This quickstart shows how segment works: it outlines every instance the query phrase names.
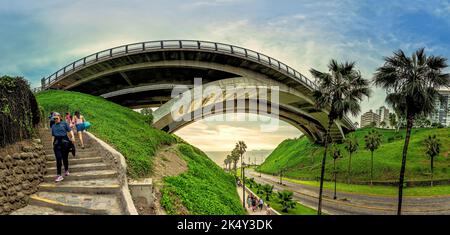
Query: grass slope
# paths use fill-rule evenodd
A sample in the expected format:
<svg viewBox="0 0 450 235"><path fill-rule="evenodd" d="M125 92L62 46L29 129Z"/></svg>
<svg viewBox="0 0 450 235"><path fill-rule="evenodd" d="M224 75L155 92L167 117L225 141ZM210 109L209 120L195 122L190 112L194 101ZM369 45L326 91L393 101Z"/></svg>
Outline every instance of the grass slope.
<svg viewBox="0 0 450 235"><path fill-rule="evenodd" d="M234 179L227 174L207 157L203 152L181 141L177 136L168 134L152 127L147 122L147 117L127 108L108 101L102 98L75 92L59 91L48 91L37 94L38 104L43 107L46 113L53 111L64 113L68 111L72 112L79 110L92 125L89 131L112 146L124 155L128 166L129 176L133 178L144 177L151 174L153 156L162 145L171 145L179 143L180 153L188 163L188 172L176 177L170 177L165 180L167 185L164 195L165 202L170 212L170 205L175 205L181 198L181 203L187 208L189 214L242 214L243 212L234 184Z"/></svg>
<svg viewBox="0 0 450 235"><path fill-rule="evenodd" d="M287 170L283 174L287 177L308 180L315 180L319 178L320 172L321 161L323 154L323 149L321 146L312 144L305 138L285 140L275 149L258 169L264 173L277 174L282 169ZM430 163L429 159L424 152L423 142L428 135L436 134L441 142L441 152L439 156L435 158L435 174L434 179L450 179L450 159L448 155L450 150L450 128L444 128L442 129L413 129L407 157L406 174L407 180L428 180L430 177ZM401 129L397 136L401 138L395 139L396 134L394 130L385 130L377 129L383 136L383 141L381 147L374 152L374 180L383 181L393 181L398 180L399 171L401 162L401 155L404 142L405 131ZM364 137L370 129L368 128L357 130L354 134L358 137L359 147L358 152L352 155L352 179L356 181L366 181L370 180L370 151L364 149ZM342 143L339 146L343 155L342 159L337 160L338 180L342 181L346 181L348 168L349 157ZM332 175L333 159L328 154L326 166L326 179L330 180Z"/></svg>
<svg viewBox="0 0 450 235"><path fill-rule="evenodd" d="M186 144L179 144L178 149L179 153L188 164L189 171L180 175L164 178L165 184L161 191L162 194L161 203L169 214L178 214L180 211L180 205L176 203L179 202L193 214L206 215L236 215L245 214L237 194L234 179L232 175L226 173L203 153L203 152L196 148Z"/></svg>
<svg viewBox="0 0 450 235"><path fill-rule="evenodd" d="M48 91L37 94L37 98L39 105L43 107L47 115L52 111L60 112L63 116L66 111L72 112L79 110L92 125L89 130L98 137L114 147L126 157L128 168L128 173L132 178L148 176L151 171L151 158L159 147L164 144L171 144L176 142L176 137L151 127L146 122L146 117L132 110L108 101L102 98L76 92L58 91Z"/></svg>

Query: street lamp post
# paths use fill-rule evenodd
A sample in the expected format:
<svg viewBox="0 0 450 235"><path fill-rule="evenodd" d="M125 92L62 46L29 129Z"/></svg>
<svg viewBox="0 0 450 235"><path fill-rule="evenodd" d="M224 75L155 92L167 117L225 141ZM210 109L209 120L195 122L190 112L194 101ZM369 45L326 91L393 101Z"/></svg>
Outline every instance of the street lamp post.
<svg viewBox="0 0 450 235"><path fill-rule="evenodd" d="M243 181L242 179L243 191L243 198L242 200L244 209L246 208L245 205L246 200L245 199L245 162L242 162L241 166L242 168L242 177Z"/></svg>

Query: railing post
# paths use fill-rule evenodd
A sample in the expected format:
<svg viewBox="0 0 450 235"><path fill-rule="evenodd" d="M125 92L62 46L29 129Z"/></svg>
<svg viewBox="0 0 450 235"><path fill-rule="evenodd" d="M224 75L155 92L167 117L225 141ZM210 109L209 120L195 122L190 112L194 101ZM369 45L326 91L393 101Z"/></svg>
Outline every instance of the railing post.
<svg viewBox="0 0 450 235"><path fill-rule="evenodd" d="M215 44L215 51L218 51L218 47L217 43L213 43Z"/></svg>
<svg viewBox="0 0 450 235"><path fill-rule="evenodd" d="M125 48L125 53L128 54L128 45L126 45Z"/></svg>
<svg viewBox="0 0 450 235"><path fill-rule="evenodd" d="M114 56L113 55L113 49L110 49L110 57Z"/></svg>
<svg viewBox="0 0 450 235"><path fill-rule="evenodd" d="M183 48L182 43L181 39L180 41L179 39L179 46L181 50Z"/></svg>
<svg viewBox="0 0 450 235"><path fill-rule="evenodd" d="M260 55L261 54L257 53L257 58L259 62L260 60ZM269 60L270 62L270 59Z"/></svg>
<svg viewBox="0 0 450 235"><path fill-rule="evenodd" d="M75 61L72 65L72 69L75 70ZM56 77L57 77L57 76L56 75Z"/></svg>
<svg viewBox="0 0 450 235"><path fill-rule="evenodd" d="M268 57L269 65L270 67L271 65L271 57Z"/></svg>
<svg viewBox="0 0 450 235"><path fill-rule="evenodd" d="M281 64L279 60L278 63L278 67L281 71Z"/></svg>
<svg viewBox="0 0 450 235"><path fill-rule="evenodd" d="M146 42L142 43L142 50L145 51L145 43Z"/></svg>
<svg viewBox="0 0 450 235"><path fill-rule="evenodd" d="M234 54L234 50L232 45L230 45L231 53L232 54Z"/></svg>
<svg viewBox="0 0 450 235"><path fill-rule="evenodd" d="M248 54L247 49L244 49L245 57L248 57Z"/></svg>
<svg viewBox="0 0 450 235"><path fill-rule="evenodd" d="M160 41L161 50L162 49L164 49L164 46L163 41Z"/></svg>
<svg viewBox="0 0 450 235"><path fill-rule="evenodd" d="M41 80L41 88L44 88L45 86L45 82L46 78L44 76Z"/></svg>
<svg viewBox="0 0 450 235"><path fill-rule="evenodd" d="M199 41L197 41L198 49L201 49L201 42Z"/></svg>
<svg viewBox="0 0 450 235"><path fill-rule="evenodd" d="M83 62L83 66L86 65L86 57L84 57Z"/></svg>
<svg viewBox="0 0 450 235"><path fill-rule="evenodd" d="M96 55L96 61L98 61L98 57L99 57L97 52Z"/></svg>

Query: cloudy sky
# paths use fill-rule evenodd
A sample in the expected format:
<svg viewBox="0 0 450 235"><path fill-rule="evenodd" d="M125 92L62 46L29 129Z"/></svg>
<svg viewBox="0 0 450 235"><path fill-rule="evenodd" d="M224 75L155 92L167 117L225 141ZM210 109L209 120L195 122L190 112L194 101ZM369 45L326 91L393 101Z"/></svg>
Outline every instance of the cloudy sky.
<svg viewBox="0 0 450 235"><path fill-rule="evenodd" d="M322 1L290 0L283 1L257 0L157 0L151 1L137 0L117 1L111 0L49 1L3 0L0 6L0 74L24 76L36 87L39 83L39 79L54 72L63 66L77 59L100 50L128 43L164 39L194 39L215 41L239 45L264 53L280 60L310 77L308 70L312 67L324 71L330 58L357 61L357 66L365 77L371 78L376 67L381 65L383 57L400 48L410 53L420 47L426 47L428 53L450 57L450 1L427 0L421 1L400 0L396 1L384 0L365 1L355 0ZM261 135L254 123L237 122L212 124L200 121L179 131L180 136L205 150L231 149L236 139L247 140L250 149L273 148L283 139L297 136L301 133L285 124L275 133ZM375 88L374 96L362 103L363 112L384 105L384 92Z"/></svg>

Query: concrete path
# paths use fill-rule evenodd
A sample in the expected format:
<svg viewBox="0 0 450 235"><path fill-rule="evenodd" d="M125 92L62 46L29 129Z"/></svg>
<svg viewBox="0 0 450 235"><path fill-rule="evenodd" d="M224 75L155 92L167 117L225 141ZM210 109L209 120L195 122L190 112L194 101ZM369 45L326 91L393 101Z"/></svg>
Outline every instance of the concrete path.
<svg viewBox="0 0 450 235"><path fill-rule="evenodd" d="M255 211L252 210L252 208L248 208L246 202L246 208L248 215L267 215L266 207L265 205L261 211L258 209ZM242 187L237 187L237 190L240 200L242 206L243 192ZM246 191L245 198L247 198L247 193Z"/></svg>
<svg viewBox="0 0 450 235"><path fill-rule="evenodd" d="M340 214L344 215L359 214L375 214L379 215L390 214L396 214L397 204L397 197L393 196L379 196L337 192L337 200L333 200L333 191L324 189L323 207L323 211L328 214ZM278 184L280 177L264 174L260 174L251 169L247 169L246 172L250 178L254 178L256 182L266 184L274 185L274 189L281 190L286 189L294 192L294 198L306 206L317 209L318 197L318 187L283 181L283 185ZM450 214L450 196L413 197L404 197L403 214L421 214L425 215L430 214Z"/></svg>
<svg viewBox="0 0 450 235"><path fill-rule="evenodd" d="M14 215L59 215L82 214L98 214L102 215L115 214L123 214L122 208L119 198L120 185L117 177L118 173L108 164L103 159L94 148L93 143L85 143L86 147L84 150L77 146L76 156L69 155L69 166L70 176L67 176L62 182L56 183L54 181L56 173L56 163L52 147L50 129L41 129L40 134L44 149L47 154L47 174L45 177L45 182L41 184L38 192L30 196L29 205L12 213ZM77 138L76 142L78 145L79 141Z"/></svg>

